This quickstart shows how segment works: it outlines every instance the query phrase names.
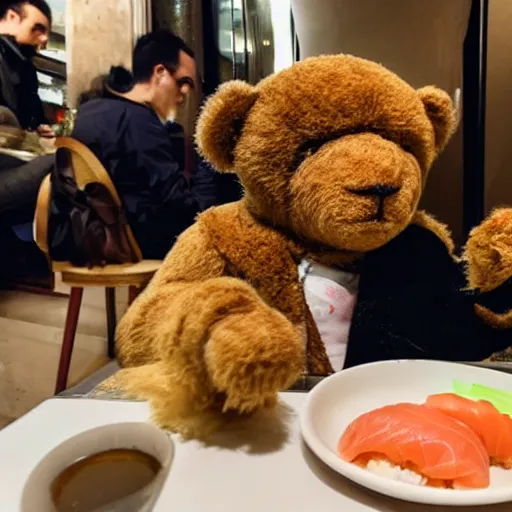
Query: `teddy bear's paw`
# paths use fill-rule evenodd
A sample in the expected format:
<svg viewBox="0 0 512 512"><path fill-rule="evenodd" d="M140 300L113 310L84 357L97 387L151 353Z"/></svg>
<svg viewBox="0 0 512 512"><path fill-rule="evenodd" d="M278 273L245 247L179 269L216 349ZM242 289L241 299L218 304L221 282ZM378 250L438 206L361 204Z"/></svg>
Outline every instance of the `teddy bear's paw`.
<svg viewBox="0 0 512 512"><path fill-rule="evenodd" d="M472 230L465 248L465 259L467 264L469 287L486 292L496 289L512 277L512 208L501 208L495 210L484 222Z"/></svg>
<svg viewBox="0 0 512 512"><path fill-rule="evenodd" d="M291 386L300 376L304 367L304 343L297 329L278 311L262 306L249 313L238 315L230 315L212 329L210 338L205 347L205 361L213 387L225 397L223 409L247 413L274 405L277 393Z"/></svg>
<svg viewBox="0 0 512 512"><path fill-rule="evenodd" d="M93 396L100 398L113 399L127 399L145 401L149 402L152 420L160 427L181 435L184 439L197 438L206 438L221 428L227 419L222 413L222 405L214 393L209 392L208 388L197 385L196 379L178 372L173 371L171 366L163 362L142 366L122 369L104 382L94 390Z"/></svg>

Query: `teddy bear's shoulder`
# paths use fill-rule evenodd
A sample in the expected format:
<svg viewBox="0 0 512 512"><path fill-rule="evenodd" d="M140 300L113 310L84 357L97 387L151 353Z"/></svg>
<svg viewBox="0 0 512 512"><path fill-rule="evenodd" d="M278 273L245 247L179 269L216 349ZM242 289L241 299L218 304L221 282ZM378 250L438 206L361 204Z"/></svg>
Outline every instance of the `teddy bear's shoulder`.
<svg viewBox="0 0 512 512"><path fill-rule="evenodd" d="M282 253L289 253L293 245L286 235L254 217L248 210L245 201L243 200L208 209L198 216L197 223L205 234L209 237L211 243L219 252L233 255L239 253L238 258L246 257L253 261L260 259L264 261L272 254L276 256Z"/></svg>
<svg viewBox="0 0 512 512"><path fill-rule="evenodd" d="M210 208L199 214L196 221L202 228L213 232L220 231L230 226L233 227L241 225L239 224L249 225L251 220L248 214L243 207L243 201L238 201Z"/></svg>
<svg viewBox="0 0 512 512"><path fill-rule="evenodd" d="M197 226L209 240L209 244L222 254L226 255L231 259L242 262L247 257L253 264L257 261L267 262L272 261L280 254L289 256L298 261L303 257L304 250L299 247L281 231L275 229L260 221L249 212L244 200L208 209L197 217ZM438 252L446 254L448 259L455 259L455 248L449 228L438 220L432 215L424 211L417 211L413 217L409 227L405 230L409 236L398 235L401 240L406 239L412 241L396 245L395 250L422 250L421 246L425 243L425 250L434 245L438 248ZM411 232L417 234L411 237Z"/></svg>

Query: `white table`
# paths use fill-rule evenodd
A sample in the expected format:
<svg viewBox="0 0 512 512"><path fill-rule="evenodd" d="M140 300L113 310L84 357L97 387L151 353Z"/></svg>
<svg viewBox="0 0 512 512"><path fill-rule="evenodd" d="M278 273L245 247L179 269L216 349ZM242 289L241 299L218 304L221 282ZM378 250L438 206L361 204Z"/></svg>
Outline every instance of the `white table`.
<svg viewBox="0 0 512 512"><path fill-rule="evenodd" d="M17 158L23 161L28 162L36 158L38 155L26 151L10 149L6 148L0 148L0 154L3 154Z"/></svg>
<svg viewBox="0 0 512 512"><path fill-rule="evenodd" d="M469 508L429 507L396 501L359 489L320 463L302 443L298 430L297 414L306 395L299 393L283 393L283 406L279 415L281 421L262 416L244 428L236 427L217 436L216 445L206 447L197 442L182 443L176 438L176 456L167 482L155 508L155 512L355 512L440 512L510 512L512 504L483 508ZM0 431L0 511L5 512L18 512L24 482L38 461L50 450L64 440L86 429L117 422L147 420L150 413L146 403L60 398L47 401L16 422Z"/></svg>

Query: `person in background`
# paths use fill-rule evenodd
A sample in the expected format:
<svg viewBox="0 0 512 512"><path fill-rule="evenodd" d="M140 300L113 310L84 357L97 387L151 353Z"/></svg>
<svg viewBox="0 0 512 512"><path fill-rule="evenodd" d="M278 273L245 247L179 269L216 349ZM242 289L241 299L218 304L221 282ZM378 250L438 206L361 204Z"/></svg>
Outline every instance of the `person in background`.
<svg viewBox="0 0 512 512"><path fill-rule="evenodd" d="M36 69L32 61L33 57L47 45L51 28L52 16L51 9L45 0L0 0L0 105L9 108L16 116L22 128L26 130L37 131L42 137L53 137L53 133L45 117L41 101L38 94L39 86Z"/></svg>
<svg viewBox="0 0 512 512"><path fill-rule="evenodd" d="M214 173L208 166L200 166L191 178L186 177L181 151L171 139L167 123L173 120L179 106L196 86L196 67L193 52L180 38L166 30L159 30L139 38L133 52L132 73L121 67L112 67L102 93L83 94L71 136L89 147L108 171L124 204L128 221L145 258L163 259L174 243L176 237L193 223L198 212L216 203L215 191L212 187Z"/></svg>
<svg viewBox="0 0 512 512"><path fill-rule="evenodd" d="M30 275L46 275L47 263L33 242L33 229L32 224L39 187L45 176L51 171L54 159L52 155L38 156L28 163L4 152L0 152L0 249L0 288L3 283L19 273L30 269ZM36 133L22 130L14 114L7 107L0 106L0 147L20 150L42 155L44 151L39 142L40 138Z"/></svg>
<svg viewBox="0 0 512 512"><path fill-rule="evenodd" d="M5 107L0 106L0 146L9 149L14 149L41 155L35 158L28 163L14 156L0 152L0 220L5 222L7 215L14 222L31 222L40 185L45 176L51 171L54 158L50 155L45 155L44 150L39 144L39 137L34 133L30 133L22 130L14 114Z"/></svg>

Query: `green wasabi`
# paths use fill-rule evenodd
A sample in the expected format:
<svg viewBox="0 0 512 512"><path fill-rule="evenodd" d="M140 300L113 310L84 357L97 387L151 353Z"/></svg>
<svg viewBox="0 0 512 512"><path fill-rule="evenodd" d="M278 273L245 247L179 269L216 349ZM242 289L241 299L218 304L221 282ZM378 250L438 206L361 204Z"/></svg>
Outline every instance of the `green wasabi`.
<svg viewBox="0 0 512 512"><path fill-rule="evenodd" d="M512 392L507 392L493 388L478 384L470 384L456 380L453 380L453 390L455 394L474 400L485 400L491 403L499 412L512 416Z"/></svg>

